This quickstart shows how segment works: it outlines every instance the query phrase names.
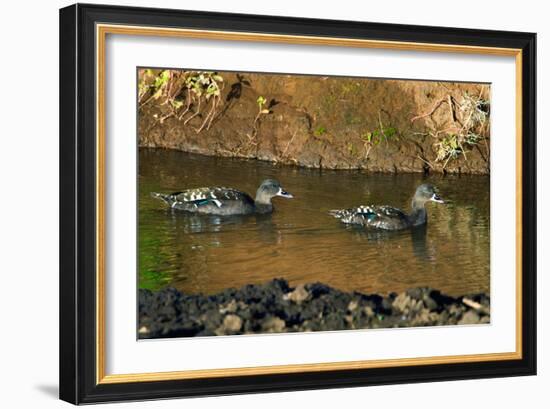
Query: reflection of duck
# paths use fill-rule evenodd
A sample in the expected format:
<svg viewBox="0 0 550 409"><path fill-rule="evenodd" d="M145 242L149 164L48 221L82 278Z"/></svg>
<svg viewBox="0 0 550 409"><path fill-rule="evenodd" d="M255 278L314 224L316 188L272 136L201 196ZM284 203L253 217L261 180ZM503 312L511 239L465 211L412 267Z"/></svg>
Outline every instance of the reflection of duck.
<svg viewBox="0 0 550 409"><path fill-rule="evenodd" d="M428 243L427 236L427 226L428 225L424 224L410 230L411 237L412 241L412 247L414 256L419 260L424 262L428 261L430 262L435 261L435 252L432 243Z"/></svg>
<svg viewBox="0 0 550 409"><path fill-rule="evenodd" d="M171 208L196 213L218 215L243 215L256 213L261 214L269 213L273 211L272 198L278 196L288 198L293 198L291 194L283 190L278 181L271 179L263 181L257 190L255 199L252 199L248 194L232 188L218 187L209 187L190 189L180 192L169 194L155 193L151 193L152 197L160 199L167 203Z"/></svg>
<svg viewBox="0 0 550 409"><path fill-rule="evenodd" d="M422 225L427 222L427 212L425 206L426 202L431 201L438 203L444 203L437 193L434 187L428 184L423 184L418 187L412 200L412 210L410 214L405 213L399 209L389 206L361 206L354 208L329 211L333 216L339 219L346 224L358 225L369 228L385 230L399 230Z"/></svg>

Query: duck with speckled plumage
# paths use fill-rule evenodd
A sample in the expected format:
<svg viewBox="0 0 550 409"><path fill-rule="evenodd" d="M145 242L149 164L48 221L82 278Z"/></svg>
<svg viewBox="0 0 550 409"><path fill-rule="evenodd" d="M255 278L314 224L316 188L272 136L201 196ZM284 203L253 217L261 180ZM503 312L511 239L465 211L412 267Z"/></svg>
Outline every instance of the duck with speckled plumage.
<svg viewBox="0 0 550 409"><path fill-rule="evenodd" d="M294 198L291 194L285 191L277 180L271 179L267 179L262 182L257 191L254 199L246 193L232 188L222 187L209 187L197 188L169 194L157 193L151 193L152 197L157 198L163 201L173 209L202 214L206 214L223 216L257 214L264 214L271 213L273 209L272 199L275 197Z"/></svg>
<svg viewBox="0 0 550 409"><path fill-rule="evenodd" d="M428 219L426 207L426 203L430 202L441 203L445 203L436 191L435 187L429 184L422 184L416 190L411 203L412 211L408 214L397 208L384 205L366 205L353 208L338 210L331 210L330 214L339 219L343 223L351 225L362 226L366 228L393 231L406 229L426 224Z"/></svg>

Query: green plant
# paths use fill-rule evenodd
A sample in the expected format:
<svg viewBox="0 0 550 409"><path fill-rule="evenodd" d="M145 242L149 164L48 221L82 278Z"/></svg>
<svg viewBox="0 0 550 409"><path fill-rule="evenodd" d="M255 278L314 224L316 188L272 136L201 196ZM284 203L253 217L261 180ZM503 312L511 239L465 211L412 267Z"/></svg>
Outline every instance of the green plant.
<svg viewBox="0 0 550 409"><path fill-rule="evenodd" d="M381 126L380 128L373 131L368 131L361 134L360 137L363 141L365 152L365 159L367 159L369 155L372 148L378 145L383 141L387 143L390 140L396 139L398 136L397 129L393 127L385 127Z"/></svg>
<svg viewBox="0 0 550 409"><path fill-rule="evenodd" d="M485 145L487 158L489 154L489 147L487 140L490 112L490 102L482 97L484 88L482 86L478 95L472 95L467 92L463 92L457 99L449 94L437 101L431 111L426 114L415 116L412 121L422 118L430 117L442 106L447 105L449 109L450 124L445 124L445 129L434 132L428 132L435 140L433 144L436 155L435 162L443 162L443 168L444 170L449 162L458 159L461 155L466 161L468 151L482 143Z"/></svg>
<svg viewBox="0 0 550 409"><path fill-rule="evenodd" d="M256 101L258 105L259 111L262 111L264 106L266 103L267 102L266 98L260 95L257 99L257 101Z"/></svg>
<svg viewBox="0 0 550 409"><path fill-rule="evenodd" d="M460 154L464 152L461 142L458 135L454 134L446 134L440 141L435 144L437 156L436 157L436 161L445 161L444 166L445 167L449 160L458 158Z"/></svg>
<svg viewBox="0 0 550 409"><path fill-rule="evenodd" d="M483 99L480 94L478 97L470 95L468 92L464 92L462 101L459 105L459 109L466 119L463 126L470 129L485 125L488 121L490 110L490 101Z"/></svg>
<svg viewBox="0 0 550 409"><path fill-rule="evenodd" d="M366 132L361 135L361 138L369 143L377 145L383 141L387 141L392 139L396 137L397 133L396 128L390 127L382 129L378 129L371 132Z"/></svg>
<svg viewBox="0 0 550 409"><path fill-rule="evenodd" d="M270 113L271 111L265 107L266 102L267 102L266 98L260 95L257 99L256 101L258 105L258 111L254 122L256 123L262 115L266 115Z"/></svg>
<svg viewBox="0 0 550 409"><path fill-rule="evenodd" d="M157 120L161 123L169 117L174 117L179 120L183 120L185 125L193 119L202 113L202 106L206 105L210 107L200 125L194 129L198 133L205 129L209 129L218 110L221 100L221 93L224 81L222 76L215 72L201 71L161 70L156 72L150 69L140 71L138 86L138 101L140 109L152 101L159 101L159 106L168 106L168 111L163 113Z"/></svg>
<svg viewBox="0 0 550 409"><path fill-rule="evenodd" d="M258 130L258 123L260 119L263 115L267 115L271 113L271 110L268 108L266 108L267 100L264 96L260 95L256 100L258 110L253 123L252 131L249 135L248 132L246 135L248 139L248 146L256 146L256 150L258 145L257 139Z"/></svg>
<svg viewBox="0 0 550 409"><path fill-rule="evenodd" d="M321 125L322 126L318 126L314 131L314 135L317 137L319 137L325 134L327 131L325 127Z"/></svg>
<svg viewBox="0 0 550 409"><path fill-rule="evenodd" d="M185 120L184 124L186 124L200 113L201 107L201 101L210 102L211 103L209 111L199 128L197 128L197 133L201 131L204 127L209 128L214 118L218 105L221 100L221 90L220 83L223 83L223 77L213 72L197 72L193 75L189 75L185 81L185 86L187 90L188 102L186 110L180 113L179 119L182 119L183 117L188 111L192 101L197 101L197 107L195 112Z"/></svg>

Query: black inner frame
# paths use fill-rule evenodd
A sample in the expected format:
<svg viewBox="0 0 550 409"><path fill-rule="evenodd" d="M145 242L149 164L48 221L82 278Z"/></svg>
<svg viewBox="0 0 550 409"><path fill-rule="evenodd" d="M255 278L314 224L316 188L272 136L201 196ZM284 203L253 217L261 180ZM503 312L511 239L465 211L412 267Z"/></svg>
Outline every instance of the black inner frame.
<svg viewBox="0 0 550 409"><path fill-rule="evenodd" d="M114 401L297 390L526 375L534 375L536 371L536 112L536 34L530 33L464 29L234 14L78 4L60 9L60 398L74 404ZM522 107L523 111L522 134L523 189L522 206L522 315L522 359L512 360L298 373L183 380L110 384L96 384L96 192L95 188L96 162L95 27L97 23L168 27L328 37L511 48L522 49Z"/></svg>

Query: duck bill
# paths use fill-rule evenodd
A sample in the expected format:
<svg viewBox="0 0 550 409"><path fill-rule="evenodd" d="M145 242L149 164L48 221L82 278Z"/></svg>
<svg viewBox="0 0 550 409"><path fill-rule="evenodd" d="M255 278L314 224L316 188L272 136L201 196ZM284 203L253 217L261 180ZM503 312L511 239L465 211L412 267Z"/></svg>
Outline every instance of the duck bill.
<svg viewBox="0 0 550 409"><path fill-rule="evenodd" d="M434 194L431 199L431 201L438 203L444 204L445 202L439 195L435 194Z"/></svg>
<svg viewBox="0 0 550 409"><path fill-rule="evenodd" d="M278 196L290 199L293 198L293 195L287 192L281 188L280 187L278 194L277 192L277 196Z"/></svg>

